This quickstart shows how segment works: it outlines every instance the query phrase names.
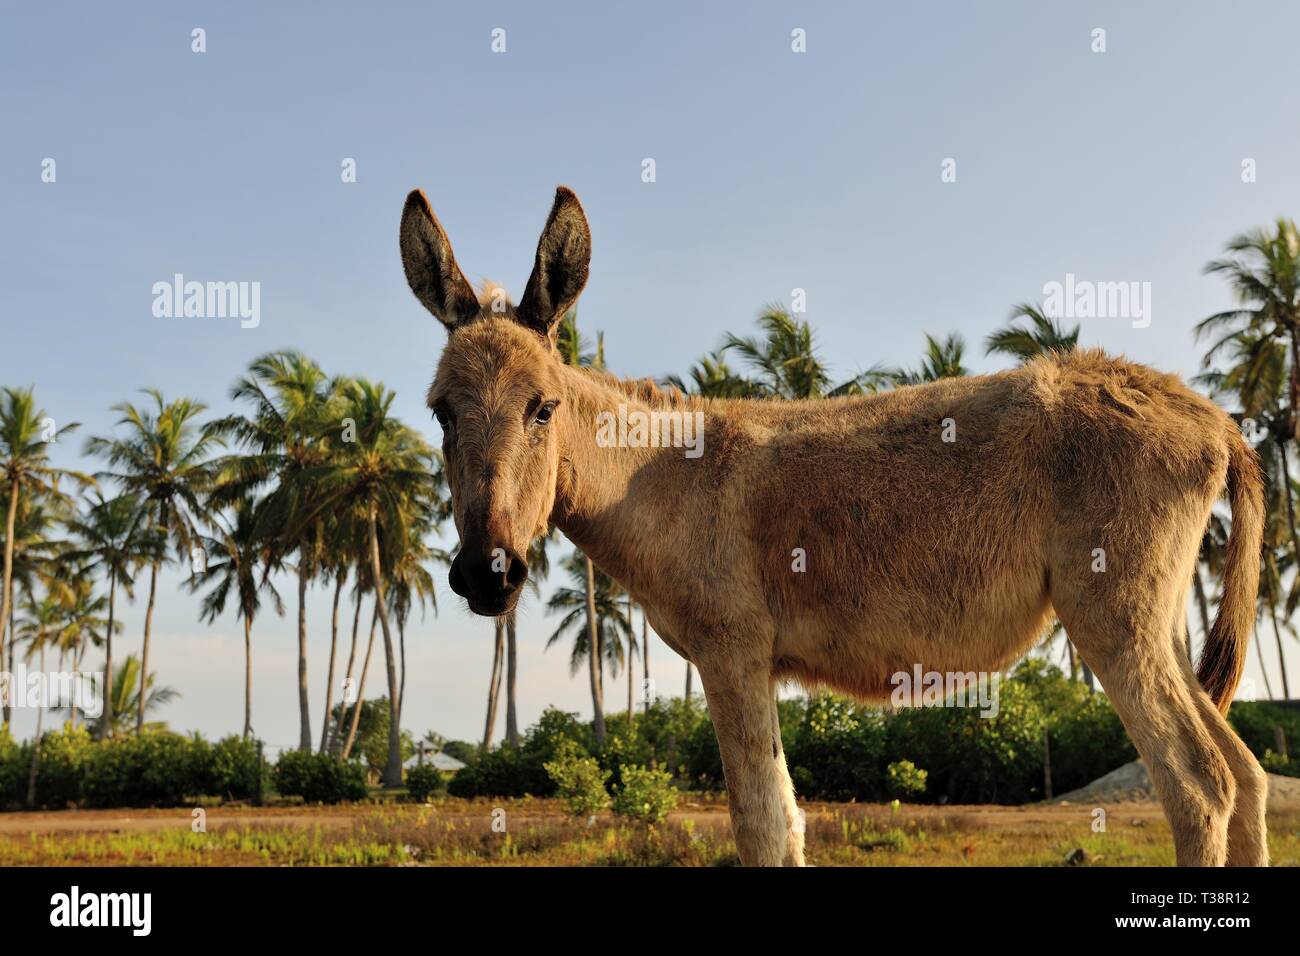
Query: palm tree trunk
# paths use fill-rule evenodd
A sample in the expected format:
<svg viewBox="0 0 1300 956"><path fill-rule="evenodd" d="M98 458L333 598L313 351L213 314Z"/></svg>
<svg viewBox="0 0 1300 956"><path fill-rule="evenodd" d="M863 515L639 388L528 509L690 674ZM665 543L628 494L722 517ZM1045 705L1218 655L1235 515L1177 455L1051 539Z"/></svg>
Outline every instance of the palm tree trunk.
<svg viewBox="0 0 1300 956"><path fill-rule="evenodd" d="M79 694L78 681L80 669L80 660L81 642L79 638L77 643L72 649L72 671L71 698L69 702L70 722L73 730L78 726L78 702Z"/></svg>
<svg viewBox="0 0 1300 956"><path fill-rule="evenodd" d="M113 699L112 695L113 663L112 655L115 609L116 570L110 572L110 586L108 619L105 642L106 646L106 658L103 682L103 702L97 736L101 740L105 739L109 734L113 719Z"/></svg>
<svg viewBox="0 0 1300 956"><path fill-rule="evenodd" d="M1286 663L1283 645L1277 620L1276 608L1272 608L1273 627L1279 658L1279 665L1281 672L1281 676L1283 700L1290 700L1289 683L1286 668Z"/></svg>
<svg viewBox="0 0 1300 956"><path fill-rule="evenodd" d="M1292 439L1300 443L1300 328L1292 323L1289 332L1290 345L1289 410L1291 414L1292 434Z"/></svg>
<svg viewBox="0 0 1300 956"><path fill-rule="evenodd" d="M144 724L148 667L151 632L151 621L156 599L156 586L159 563L156 559L151 565L150 585L149 596L146 610L140 672L140 684L138 698L136 726L136 734L142 733Z"/></svg>
<svg viewBox="0 0 1300 956"><path fill-rule="evenodd" d="M648 714L651 696L650 689L650 673L648 655L648 624L644 606L642 607L643 615L642 642L641 646L643 659L643 674L644 682L643 686L644 696L644 712Z"/></svg>
<svg viewBox="0 0 1300 956"><path fill-rule="evenodd" d="M686 667L685 688L684 695L686 700L689 701L692 695L692 669L690 661L686 661Z"/></svg>
<svg viewBox="0 0 1300 956"><path fill-rule="evenodd" d="M398 629L400 656L400 669L398 713L400 719L405 697L406 669L405 638L405 618L398 621Z"/></svg>
<svg viewBox="0 0 1300 956"><path fill-rule="evenodd" d="M340 595L344 580L343 576L340 574L336 576L336 584L333 597L331 635L331 647L329 660L324 714L320 747L320 753L326 753L330 728L336 660L338 629L338 614Z"/></svg>
<svg viewBox="0 0 1300 956"><path fill-rule="evenodd" d="M35 807L37 795L37 782L41 753L43 733L43 718L46 702L44 698L37 710L37 721L32 759L29 769L28 784L26 798L26 805L30 809ZM45 636L42 632L40 636L40 670L44 675L45 667Z"/></svg>
<svg viewBox="0 0 1300 956"><path fill-rule="evenodd" d="M1202 628L1203 637L1208 636L1211 627L1208 610L1208 601L1200 573L1199 563L1193 574L1193 586ZM1190 635L1189 637L1189 658L1190 656Z"/></svg>
<svg viewBox="0 0 1300 956"><path fill-rule="evenodd" d="M1297 528L1293 490L1290 477L1289 462L1286 450L1286 440L1278 442L1282 472L1280 479L1280 484L1283 490L1293 553L1300 560L1300 536L1297 532Z"/></svg>
<svg viewBox="0 0 1300 956"><path fill-rule="evenodd" d="M351 634L351 643L347 667L343 686L350 686L352 678L354 666L360 615L363 601L362 594L358 591L354 604L354 618ZM338 719L334 721L332 713L327 719L327 726L329 730L328 753L336 753L339 746L342 727L348 716L348 704L345 699L340 705L340 713Z"/></svg>
<svg viewBox="0 0 1300 956"><path fill-rule="evenodd" d="M501 681L503 660L505 649L505 627L503 618L497 616L494 620L495 633L494 654L490 678L482 751L491 750L495 729Z"/></svg>
<svg viewBox="0 0 1300 956"><path fill-rule="evenodd" d="M517 610L512 610L506 618L507 650L506 699L506 742L511 747L517 747L520 742L517 719L516 687L517 669Z"/></svg>
<svg viewBox="0 0 1300 956"><path fill-rule="evenodd" d="M1278 608L1270 594L1269 599L1269 613L1273 619L1273 638L1278 644L1278 662L1282 669L1282 700L1291 700L1291 685L1287 683L1287 657L1282 651L1282 631L1278 631Z"/></svg>
<svg viewBox="0 0 1300 956"><path fill-rule="evenodd" d="M631 598L629 594L626 601L628 634L627 647L627 660L626 664L627 676L628 710L628 724L630 733L634 719L634 663L635 641L633 625L633 612Z"/></svg>
<svg viewBox="0 0 1300 956"><path fill-rule="evenodd" d="M1267 670L1265 661L1262 650L1262 642L1259 640L1257 626L1253 635L1254 639L1253 642L1257 651L1257 656L1269 701L1275 699L1270 680L1267 675Z"/></svg>
<svg viewBox="0 0 1300 956"><path fill-rule="evenodd" d="M400 729L400 689L398 683L395 654L385 602L384 587L378 542L376 514L373 505L369 516L370 560L377 596L377 606L384 639L390 715L388 759L383 774L383 783L386 788L400 788L403 780Z"/></svg>
<svg viewBox="0 0 1300 956"><path fill-rule="evenodd" d="M14 538L19 490L19 481L15 478L11 483L7 515L2 588L0 586L0 644L3 643L11 613L14 552ZM11 711L9 693L4 694L3 714L3 723L7 725L11 720ZM11 674L13 651L11 637L8 666L4 669Z"/></svg>
<svg viewBox="0 0 1300 956"><path fill-rule="evenodd" d="M245 656L245 689L243 737L247 739L252 735L251 716L252 688L252 678L253 670L252 663L251 634L252 616L245 612L244 617Z"/></svg>
<svg viewBox="0 0 1300 956"><path fill-rule="evenodd" d="M310 751L311 745L310 716L308 694L307 667L307 635L306 602L307 579L305 545L299 548L298 587L298 691L300 711L300 751Z"/></svg>
<svg viewBox="0 0 1300 956"><path fill-rule="evenodd" d="M593 704L593 724L597 746L603 746L606 732L601 683L602 662L600 656L595 600L594 566L591 560L584 555L585 573L585 595L589 658L589 674Z"/></svg>
<svg viewBox="0 0 1300 956"><path fill-rule="evenodd" d="M379 614L379 604L376 598L374 614L372 620L366 652L364 656L362 669L357 688L357 697L352 709L348 734L340 756L340 760L347 760L354 745L364 698L364 690L375 639Z"/></svg>

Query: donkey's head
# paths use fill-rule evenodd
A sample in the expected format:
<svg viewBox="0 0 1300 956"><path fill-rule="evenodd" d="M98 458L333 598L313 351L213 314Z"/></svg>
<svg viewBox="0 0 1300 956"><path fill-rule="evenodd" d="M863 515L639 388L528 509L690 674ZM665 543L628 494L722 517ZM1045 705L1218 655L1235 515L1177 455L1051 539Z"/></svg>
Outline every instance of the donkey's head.
<svg viewBox="0 0 1300 956"><path fill-rule="evenodd" d="M590 257L590 230L576 195L560 186L539 243L534 267L518 306L510 303L496 289L479 298L456 263L448 238L421 191L408 195L400 226L401 255L408 282L415 295L449 330L449 339L426 399L443 430L443 451L460 549L450 569L449 583L476 614L495 616L512 610L528 574L526 558L531 541L545 532L555 499L558 468L557 421L562 415L558 357L554 347L558 324L586 284Z"/></svg>

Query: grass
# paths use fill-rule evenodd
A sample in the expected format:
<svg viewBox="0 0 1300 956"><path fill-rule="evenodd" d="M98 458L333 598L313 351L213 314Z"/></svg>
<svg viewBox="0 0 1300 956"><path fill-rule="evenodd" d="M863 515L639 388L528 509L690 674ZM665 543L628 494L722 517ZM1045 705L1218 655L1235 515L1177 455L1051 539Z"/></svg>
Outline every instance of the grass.
<svg viewBox="0 0 1300 956"><path fill-rule="evenodd" d="M442 799L429 806L360 804L346 808L240 809L200 833L190 830L190 810L111 813L111 823L122 823L122 829L76 829L71 825L52 833L0 833L0 866L28 865L553 866L729 866L738 864L724 808L714 798L699 798L659 828L628 824L604 813L593 820L569 819L557 801L528 799L495 801ZM1173 857L1167 824L1149 809L1111 807L1104 832L1093 832L1092 809L1087 807L967 808L816 804L807 809L806 841L808 862L821 866L1060 866L1083 850L1081 865L1124 866L1172 865ZM1300 809L1270 813L1270 845L1275 865L1300 864ZM258 822L273 814L277 822ZM59 815L40 814L38 821Z"/></svg>

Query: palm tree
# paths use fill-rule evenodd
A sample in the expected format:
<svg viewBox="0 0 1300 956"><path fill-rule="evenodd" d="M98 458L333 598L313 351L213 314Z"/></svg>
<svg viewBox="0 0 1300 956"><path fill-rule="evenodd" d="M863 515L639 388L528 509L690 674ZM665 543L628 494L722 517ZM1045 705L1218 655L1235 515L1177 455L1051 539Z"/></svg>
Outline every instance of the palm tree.
<svg viewBox="0 0 1300 956"><path fill-rule="evenodd" d="M1027 303L1020 303L1014 307L1009 317L1007 326L989 335L985 342L985 355L1000 354L1011 356L1023 364L1036 357L1050 353L1067 353L1076 350L1081 326L1068 330L1044 313L1041 306ZM1029 325L1023 326L1018 324L1019 319L1029 319Z"/></svg>
<svg viewBox="0 0 1300 956"><path fill-rule="evenodd" d="M688 372L688 381L674 374L665 377L662 382L685 393L717 398L762 398L765 392L762 386L734 372L727 364L722 351L717 351L701 358Z"/></svg>
<svg viewBox="0 0 1300 956"><path fill-rule="evenodd" d="M354 610L351 632L350 648L344 680L340 686L348 688L352 685L355 662L359 627L364 599L367 592L365 567L354 558L353 563L356 568L355 582L352 591L352 598ZM345 722L349 722L348 703L346 699L338 708L339 718L335 720L334 709L326 717L328 732L325 752L338 755L344 745L340 733ZM376 620L371 626L371 641L373 642L374 628L378 625ZM365 658L369 661L369 650ZM332 692L329 697L332 703Z"/></svg>
<svg viewBox="0 0 1300 956"><path fill-rule="evenodd" d="M350 556L344 553L342 543L331 534L332 545L326 552L323 567L324 573L334 581L331 617L331 642L326 684L325 709L323 714L320 753L327 752L332 723L331 712L333 705L333 692L335 679L339 625L339 607L342 591L347 581L351 564Z"/></svg>
<svg viewBox="0 0 1300 956"><path fill-rule="evenodd" d="M135 495L125 494L107 500L97 491L86 510L69 521L68 528L75 541L67 555L68 560L83 563L88 570L101 570L108 579L108 606L105 633L106 660L104 671L102 714L106 717L99 725L105 732L115 723L112 708L115 698L112 686L113 670L113 637L120 627L115 618L116 595L119 584L130 600L134 600L135 575L139 568L161 558L166 547L156 529L148 527L141 519L141 500Z"/></svg>
<svg viewBox="0 0 1300 956"><path fill-rule="evenodd" d="M110 468L99 475L115 480L124 491L142 499L144 520L166 541L174 544L178 558L184 562L196 544L197 524L209 514L205 496L213 486L217 468L211 452L222 444L219 427L210 424L201 427L198 420L208 406L186 397L167 403L159 391L148 388L145 392L153 401L153 410L123 403L113 407L121 416L117 424L128 430L124 438L91 437L86 444L86 454L105 456ZM139 674L142 680L148 670L152 617L156 599L157 576L166 554L160 552L150 563L150 582ZM143 730L145 695L142 688L137 697L136 731Z"/></svg>
<svg viewBox="0 0 1300 956"><path fill-rule="evenodd" d="M739 337L728 333L715 358L728 351L736 351L752 368L757 375L753 380L734 379L725 367L710 367L711 359L706 357L691 374L698 385L707 383L722 388L726 397L765 397L792 400L858 394L865 389L860 375L832 387L828 369L817 354L813 330L808 322L797 320L780 304L772 303L762 308L757 320L763 333L762 337Z"/></svg>
<svg viewBox="0 0 1300 956"><path fill-rule="evenodd" d="M37 490L24 496L18 507L12 536L6 535L0 538L7 549L11 539L13 558L10 588L11 594L33 594L41 583L58 578L55 567L61 559L65 544L54 535L55 528L67 520L68 499L48 495ZM8 629L7 653L0 656L8 661L0 667L3 672L13 673L16 650L16 614L11 614ZM4 701L3 722L7 724L11 716L10 699L7 694L0 694ZM6 646L0 633L0 651Z"/></svg>
<svg viewBox="0 0 1300 956"><path fill-rule="evenodd" d="M75 565L65 552L64 559L71 571L63 587L64 621L55 638L55 643L60 652L60 671L65 653L72 658L72 698L68 707L74 730L85 702L81 697L81 666L86 647L102 647L107 641L109 622L105 615L109 605L109 597L96 592L90 567Z"/></svg>
<svg viewBox="0 0 1300 956"><path fill-rule="evenodd" d="M926 347L918 369L895 368L870 370L865 376L871 386L886 384L905 386L935 382L947 378L964 377L970 373L963 364L965 342L959 333L952 333L940 340L925 333Z"/></svg>
<svg viewBox="0 0 1300 956"><path fill-rule="evenodd" d="M1257 229L1236 236L1226 246L1226 255L1207 264L1204 273L1224 276L1238 301L1238 307L1211 315L1196 325L1197 338L1222 331L1223 335L1216 340L1205 357L1207 368L1221 348L1245 333L1283 343L1289 356L1285 415L1289 436L1300 441L1300 417L1295 413L1300 405L1300 235L1293 220L1278 218L1272 231Z"/></svg>
<svg viewBox="0 0 1300 956"><path fill-rule="evenodd" d="M112 677L111 683L115 697L112 713L116 726L106 729L101 726L107 718L107 713L87 723L97 738L129 731L134 720L131 715L142 710L148 715L181 696L173 687L155 686L156 673L142 677L139 658L129 654ZM165 729L166 723L159 721L149 721L144 725L146 730ZM139 700L143 691L143 706Z"/></svg>
<svg viewBox="0 0 1300 956"><path fill-rule="evenodd" d="M622 663L623 645L629 626L620 602L623 592L612 579L592 567L581 552L575 549L574 553L561 564L575 586L558 588L547 602L547 614L563 613L563 617L546 643L547 650L573 632L573 644L570 656L571 671L575 675L585 660L589 666L594 661L598 672L602 671L602 660L607 661L615 674ZM594 641L590 637L593 632L597 635Z"/></svg>
<svg viewBox="0 0 1300 956"><path fill-rule="evenodd" d="M570 309L561 320L557 332L557 349L562 361L573 366L583 366L599 370L604 368L603 339L599 337L595 353L589 352L589 343L579 334L575 309ZM588 662L588 674L593 704L593 727L597 746L603 746L606 734L606 726L604 714L602 673L598 655L592 654ZM596 646L600 640L596 629L595 582L596 571L590 559L583 554L584 570L583 586L588 631L587 642L589 646Z"/></svg>
<svg viewBox="0 0 1300 956"><path fill-rule="evenodd" d="M7 630L13 606L13 577L16 524L20 501L25 494L43 494L53 497L62 497L58 486L61 478L68 477L86 485L94 482L80 473L52 467L48 461L48 446L78 427L74 422L57 429L44 410L37 409L32 389L6 387L0 391L0 486L7 494L7 515L4 532L3 580L0 584L0 639Z"/></svg>
<svg viewBox="0 0 1300 956"><path fill-rule="evenodd" d="M506 636L507 656L506 679L507 700L506 713L506 743L512 747L517 747L521 739L518 722L516 691L517 687L517 631L518 609L516 605L506 616ZM550 564L547 548L553 537L553 528L547 535L530 543L526 559L529 571L528 586L534 595L540 595L540 583L549 576Z"/></svg>
<svg viewBox="0 0 1300 956"><path fill-rule="evenodd" d="M1243 429L1249 439L1254 437L1270 490L1266 498L1266 539L1263 557L1260 611L1271 619L1279 656L1284 696L1290 698L1284 648L1277 619L1277 608L1282 601L1282 569L1295 567L1300 556L1300 538L1297 534L1295 492L1287 450L1292 438L1289 411L1283 407L1288 385L1287 346L1250 325L1226 336L1212 349L1213 354L1227 352L1233 362L1226 371L1210 370L1196 377L1195 382L1208 388L1213 397L1238 403L1242 410L1234 415L1240 422L1253 421L1254 427ZM1300 598L1300 576L1294 577L1290 596L1285 599L1285 613L1288 619ZM1202 548L1202 561L1219 557L1216 551L1207 552L1206 545L1218 545L1208 534Z"/></svg>
<svg viewBox="0 0 1300 956"><path fill-rule="evenodd" d="M484 734L481 749L485 752L491 749L497 718L498 705L502 678L503 660L505 653L505 620L503 615L493 618L494 632L494 651L491 674L489 684Z"/></svg>
<svg viewBox="0 0 1300 956"><path fill-rule="evenodd" d="M220 537L204 537L203 545L209 557L203 569L190 577L188 583L191 594L210 586L200 605L200 620L212 623L223 613L229 599L234 596L234 608L243 625L245 653L245 681L243 737L252 736L251 712L252 700L252 661L251 638L253 621L261 609L263 592L269 595L276 613L283 616L285 606L270 580L270 547L257 535L259 503L247 493L230 507L230 517L223 519L218 512L212 515L212 522Z"/></svg>
<svg viewBox="0 0 1300 956"><path fill-rule="evenodd" d="M323 519L306 523L301 517L310 508L315 492L306 476L322 465L328 454L325 432L336 423L338 383L329 383L318 364L295 350L265 354L252 362L247 376L238 380L231 390L231 398L252 404L252 417L231 416L221 423L245 449L245 454L228 459L223 473L224 497L232 498L274 481L261 509L258 533L274 546L272 559L278 563L291 554L296 554L298 633L298 691L300 718L299 750L309 751L312 744L307 672L306 592L309 582L320 569L326 530Z"/></svg>
<svg viewBox="0 0 1300 956"><path fill-rule="evenodd" d="M392 583L388 590L389 613L398 630L400 658L399 701L399 716L405 699L406 670L405 634L411 611L418 605L422 614L430 606L437 615L436 591L433 577L425 562L435 562L442 565L449 564L449 555L441 549L430 547L425 536L433 530L433 523L426 516L425 520L413 522L409 545L398 558L392 570Z"/></svg>
<svg viewBox="0 0 1300 956"><path fill-rule="evenodd" d="M313 490L313 501L304 511L303 524L320 522L327 515L343 524L365 530L367 558L376 593L376 608L385 643L390 708L389 753L383 776L386 787L401 787L400 690L385 591L390 573L410 545L423 515L431 512L443 479L438 459L424 440L390 414L394 394L381 384L359 379L341 385L345 425L331 429L327 443L331 452L320 465L303 472L303 479Z"/></svg>
<svg viewBox="0 0 1300 956"><path fill-rule="evenodd" d="M25 618L18 628L19 638L27 644L26 660L31 661L34 657L38 658L40 671L43 677L46 669L46 649L65 619L66 607L58 594L47 592L39 601L29 595L25 599L24 606ZM26 804L29 808L36 804L36 785L41 755L43 732L43 717L48 701L43 698L37 710L37 721L27 787Z"/></svg>

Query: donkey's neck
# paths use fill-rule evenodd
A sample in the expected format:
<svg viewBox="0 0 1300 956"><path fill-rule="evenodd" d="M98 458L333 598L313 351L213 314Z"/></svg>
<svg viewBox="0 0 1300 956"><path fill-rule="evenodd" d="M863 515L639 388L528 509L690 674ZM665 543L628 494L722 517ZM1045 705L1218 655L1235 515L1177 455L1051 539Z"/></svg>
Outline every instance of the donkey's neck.
<svg viewBox="0 0 1300 956"><path fill-rule="evenodd" d="M637 423L650 421L661 427L664 415L681 416L682 437L703 440L697 426L703 415L702 407L694 402L676 401L650 387L615 380L566 366L563 370L565 412L559 436L559 473L553 521L586 555L641 601L654 599L655 552L671 546L668 516L681 513L681 503L702 478L704 463L687 448L652 440L648 430L637 431Z"/></svg>

